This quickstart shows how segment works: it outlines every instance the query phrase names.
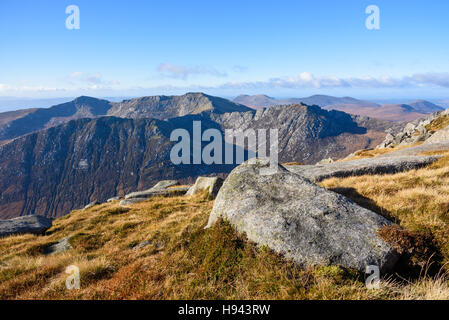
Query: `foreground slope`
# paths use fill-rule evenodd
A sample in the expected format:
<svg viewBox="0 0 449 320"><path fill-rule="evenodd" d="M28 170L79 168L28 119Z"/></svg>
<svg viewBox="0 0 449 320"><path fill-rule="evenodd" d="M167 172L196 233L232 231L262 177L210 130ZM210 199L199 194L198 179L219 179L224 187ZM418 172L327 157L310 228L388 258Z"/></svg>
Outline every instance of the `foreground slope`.
<svg viewBox="0 0 449 320"><path fill-rule="evenodd" d="M352 270L331 266L324 266L304 269L265 248L256 246L237 233L228 223L222 221L205 230L213 202L204 194L166 198L158 197L127 207L118 206L118 202L98 205L84 211L78 210L54 221L54 225L44 236L24 235L0 239L0 298L5 299L283 299L449 299L449 283L443 276L445 269L440 269L449 259L447 207L448 189L449 155L429 167L392 175L379 175L327 180L322 184L334 191L347 195L360 204L385 216L393 217L405 230L393 229L386 233L387 239L408 253L408 259L403 262L403 269L398 271L400 276L382 282L379 290L368 290L364 283L364 276ZM80 268L81 290L65 290L65 268L73 264ZM46 255L46 247L68 237L72 248L65 252Z"/></svg>
<svg viewBox="0 0 449 320"><path fill-rule="evenodd" d="M254 111L225 113L203 112L199 114L190 114L166 120L146 119L126 119L114 117L103 117L79 119L20 137L0 147L0 218L10 218L22 215L37 214L52 217L60 216L96 200L103 201L116 195L123 195L128 192L148 188L158 181L165 179L193 179L200 175L228 173L235 165L174 165L170 160L170 151L175 142L170 142L170 134L174 129L182 128L192 132L193 121L201 121L202 129L214 128L222 132L227 129L279 129L279 160L283 162L296 161L309 164L330 157L343 157L359 149L373 147L382 141L386 135L383 125L368 119L362 121L342 112L324 110L303 105L289 105Z"/></svg>

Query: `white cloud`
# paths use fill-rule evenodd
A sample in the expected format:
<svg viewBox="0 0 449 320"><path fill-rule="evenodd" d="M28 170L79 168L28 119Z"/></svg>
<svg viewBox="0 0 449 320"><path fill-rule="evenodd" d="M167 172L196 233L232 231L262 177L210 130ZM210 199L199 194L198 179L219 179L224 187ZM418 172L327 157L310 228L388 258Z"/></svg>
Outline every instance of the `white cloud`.
<svg viewBox="0 0 449 320"><path fill-rule="evenodd" d="M104 80L101 75L102 74L97 73L93 74L87 74L82 72L76 71L77 72L73 72L66 78L68 78L70 83L74 84L74 81L77 85L78 84L97 85L99 87L104 86L102 87L107 86L119 84L119 82L114 80Z"/></svg>
<svg viewBox="0 0 449 320"><path fill-rule="evenodd" d="M431 73L415 74L411 76L407 76L396 78L388 76L378 77L361 77L341 78L334 76L326 76L318 77L308 72L304 72L296 76L290 77L272 78L266 81L248 82L232 82L224 84L219 87L224 89L231 88L235 89L239 88L246 89L250 88L254 89L275 88L289 88L293 89L298 88L369 88L398 88L426 86L435 86L449 88L449 73Z"/></svg>
<svg viewBox="0 0 449 320"><path fill-rule="evenodd" d="M209 75L217 77L226 77L227 74L210 67L202 66L187 67L175 65L168 63L163 63L158 66L157 71L167 76L172 78L176 78L185 80L189 77L193 75Z"/></svg>

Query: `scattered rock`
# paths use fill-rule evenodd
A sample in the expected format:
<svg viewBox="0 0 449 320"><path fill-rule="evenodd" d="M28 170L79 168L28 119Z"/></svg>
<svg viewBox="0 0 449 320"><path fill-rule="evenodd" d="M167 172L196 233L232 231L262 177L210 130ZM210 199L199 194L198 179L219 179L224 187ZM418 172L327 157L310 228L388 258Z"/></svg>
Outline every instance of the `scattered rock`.
<svg viewBox="0 0 449 320"><path fill-rule="evenodd" d="M97 201L94 201L86 205L83 209L84 210L86 210L95 206L96 205L102 204L101 203Z"/></svg>
<svg viewBox="0 0 449 320"><path fill-rule="evenodd" d="M7 220L0 220L0 237L3 237L16 234L22 234L26 233L35 234L42 234L48 229L52 226L52 220L43 216L29 215Z"/></svg>
<svg viewBox="0 0 449 320"><path fill-rule="evenodd" d="M429 140L434 134L427 130L426 126L431 123L435 120L442 116L449 114L449 109L439 112L433 113L422 119L418 119L412 122L406 124L406 125L402 131L394 135L389 133L381 144L375 147L379 149L390 148L398 146L406 146L415 144L415 143ZM442 140L436 137L435 141L441 142Z"/></svg>
<svg viewBox="0 0 449 320"><path fill-rule="evenodd" d="M448 126L443 129L439 130L436 132L429 138L425 141L425 144L430 144L439 143L447 141L449 141L449 126Z"/></svg>
<svg viewBox="0 0 449 320"><path fill-rule="evenodd" d="M284 167L290 171L301 175L309 179L314 182L318 182L331 177L337 177L358 176L368 174L389 174L401 172L426 166L436 161L440 156L417 156L409 155L407 156L399 156L368 158L346 161L336 162L328 164L314 165L302 165L304 166L290 165Z"/></svg>
<svg viewBox="0 0 449 320"><path fill-rule="evenodd" d="M273 250L290 258L300 265L330 264L353 268L364 271L367 265L377 265L384 272L392 268L397 260L398 256L395 250L376 234L379 229L392 223L380 215L359 206L345 197L316 185L305 178L280 166L277 173L270 175L260 174L260 169L268 166L268 161L254 158L235 168L225 181L216 198L207 227L211 227L219 218L223 218L231 223L239 232L246 233L248 239L260 245L267 246Z"/></svg>
<svg viewBox="0 0 449 320"><path fill-rule="evenodd" d="M186 195L193 195L199 192L201 192L205 190L208 190L210 195L214 198L215 198L217 194L223 183L223 179L218 177L198 177L194 185L188 189Z"/></svg>
<svg viewBox="0 0 449 320"><path fill-rule="evenodd" d="M331 158L326 158L328 159L324 159L316 163L316 165L325 164L333 163L335 161Z"/></svg>
<svg viewBox="0 0 449 320"><path fill-rule="evenodd" d="M107 204L108 203L119 200L122 198L118 196L115 197L110 198L107 200Z"/></svg>
<svg viewBox="0 0 449 320"><path fill-rule="evenodd" d="M146 198L133 198L129 199L125 199L120 201L119 205L126 206L124 205L129 205L145 201L148 199Z"/></svg>
<svg viewBox="0 0 449 320"><path fill-rule="evenodd" d="M66 237L53 244L49 246L44 249L44 254L48 255L51 254L56 254L64 252L69 250L73 248L72 247L69 242L69 241L71 237Z"/></svg>
<svg viewBox="0 0 449 320"><path fill-rule="evenodd" d="M172 186L179 185L179 182L176 180L164 180L159 182L149 190L154 190L167 189L167 188Z"/></svg>

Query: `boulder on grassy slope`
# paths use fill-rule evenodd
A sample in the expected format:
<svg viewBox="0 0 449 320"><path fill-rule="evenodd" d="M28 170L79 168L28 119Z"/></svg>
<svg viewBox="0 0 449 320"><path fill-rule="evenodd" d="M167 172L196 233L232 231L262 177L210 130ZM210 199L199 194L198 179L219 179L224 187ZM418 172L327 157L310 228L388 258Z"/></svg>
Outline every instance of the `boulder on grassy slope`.
<svg viewBox="0 0 449 320"><path fill-rule="evenodd" d="M380 238L377 233L379 229L392 223L380 215L359 206L346 197L320 187L300 175L290 172L280 165L277 173L270 175L260 175L260 169L269 166L267 161L254 158L235 168L226 179L216 198L207 226L211 226L220 218L227 220L241 233L246 233L248 239L260 245L266 246L301 265L330 264L353 268L364 271L367 265L376 265L385 272L393 267L398 258L395 249Z"/></svg>
<svg viewBox="0 0 449 320"><path fill-rule="evenodd" d="M425 144L433 144L437 143L448 142L449 140L449 126L446 127L436 132L429 138L425 141Z"/></svg>
<svg viewBox="0 0 449 320"><path fill-rule="evenodd" d="M33 234L41 234L43 233L52 226L52 220L43 216L38 216L30 215L28 216L24 216L7 220L0 220L0 237L10 236L11 235L28 233Z"/></svg>
<svg viewBox="0 0 449 320"><path fill-rule="evenodd" d="M357 176L369 174L391 174L420 168L433 163L438 160L441 156L426 156L408 155L404 156L400 155L396 156L391 156L387 154L389 156L381 156L373 158L368 158L346 161L335 162L326 164L308 165L286 165L285 167L291 172L296 173L309 179L314 182L319 182L325 179L333 177L340 177Z"/></svg>
<svg viewBox="0 0 449 320"><path fill-rule="evenodd" d="M149 189L143 191L133 192L125 196L125 199L136 198L148 198L154 196L155 193L161 193L161 191L165 191L168 187L174 186L179 184L178 181L174 180L165 180L158 182L156 185Z"/></svg>
<svg viewBox="0 0 449 320"><path fill-rule="evenodd" d="M199 192L201 192L205 190L208 190L209 194L214 198L215 198L217 194L223 183L223 179L218 177L198 177L195 183L192 187L190 187L186 194L187 195L193 195Z"/></svg>

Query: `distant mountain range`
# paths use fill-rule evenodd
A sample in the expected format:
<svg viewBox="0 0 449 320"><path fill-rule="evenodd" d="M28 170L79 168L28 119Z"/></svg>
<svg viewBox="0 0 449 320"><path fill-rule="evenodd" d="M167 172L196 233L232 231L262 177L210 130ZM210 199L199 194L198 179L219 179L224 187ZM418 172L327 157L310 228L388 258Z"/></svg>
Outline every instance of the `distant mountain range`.
<svg viewBox="0 0 449 320"><path fill-rule="evenodd" d="M308 105L316 105L327 110L337 110L357 115L366 116L383 120L394 121L411 121L423 117L427 114L444 110L444 108L428 101L422 100L416 100L406 104L384 104L380 105L373 102L366 101L348 97L336 97L324 95L316 95L304 98L300 98L278 99L264 95L239 95L233 101L255 109L279 105L294 103L304 103Z"/></svg>
<svg viewBox="0 0 449 320"><path fill-rule="evenodd" d="M77 98L72 101L47 108L27 109L23 110L0 113L0 141L13 139L22 135L68 122L68 121L85 118L95 118L101 116L112 116L135 119L140 118L166 119L181 116L188 114L196 114L206 111L217 113L250 111L251 109L243 105L221 98L211 96L200 93L189 93L181 96L152 96L126 100L116 103L105 100L83 96Z"/></svg>
<svg viewBox="0 0 449 320"><path fill-rule="evenodd" d="M175 142L170 142L170 134L174 129L183 128L191 132L193 121L201 121L202 129L214 128L223 132L227 129L279 129L279 162L289 162L314 163L324 158L345 156L357 150L376 146L385 139L387 129L402 129L399 124L357 116L352 116L343 112L323 110L319 107L297 104L254 110L235 102L199 93L190 93L182 96L156 96L125 100L119 103L88 97L80 97L70 102L43 109L29 109L0 115L0 136L4 143L0 147L0 218L9 218L22 215L37 214L54 217L63 215L73 209L82 207L93 200L104 201L110 197L148 188L158 181L164 179L178 179L189 181L200 175L227 174L235 165L174 165L170 160L170 151Z"/></svg>

